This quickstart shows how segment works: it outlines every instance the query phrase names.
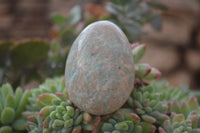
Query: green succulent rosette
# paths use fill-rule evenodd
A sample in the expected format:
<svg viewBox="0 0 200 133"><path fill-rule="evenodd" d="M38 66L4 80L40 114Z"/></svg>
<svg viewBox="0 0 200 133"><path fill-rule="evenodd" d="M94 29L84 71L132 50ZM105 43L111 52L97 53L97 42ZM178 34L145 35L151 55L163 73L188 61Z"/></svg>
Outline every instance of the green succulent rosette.
<svg viewBox="0 0 200 133"><path fill-rule="evenodd" d="M36 132L41 133L45 132L46 133L60 132L61 133L79 133L86 127L88 128L92 121L92 117L87 113L81 111L76 107L68 100L66 95L62 93L57 93L53 94L49 93L45 93L38 96L37 102L45 106L40 110L40 111L37 116L38 117L30 116L28 118L29 122L28 123L27 128L30 133Z"/></svg>
<svg viewBox="0 0 200 133"><path fill-rule="evenodd" d="M144 133L146 131L150 131L154 132L156 130L155 126L150 123L145 122L141 122L141 121L140 117L136 114L130 109L126 108L123 108L119 110L118 111L111 115L106 119L101 122L98 133Z"/></svg>
<svg viewBox="0 0 200 133"><path fill-rule="evenodd" d="M0 88L0 133L7 133L24 131L25 130L25 126L26 120L21 114L25 109L25 107L28 102L28 97L30 96L30 92L28 91L22 92L24 91L20 88L16 88L18 89L14 92L12 86L9 84L5 84L1 87Z"/></svg>
<svg viewBox="0 0 200 133"><path fill-rule="evenodd" d="M46 93L53 93L51 94L58 93L63 93L67 94L65 90L64 78L62 77L55 77L57 78L49 79L48 79L42 84L37 88L32 89L31 91L31 95L28 100L29 100L29 106L27 106L27 110L30 111L34 112L35 110L35 112L39 111L43 106L44 108L44 105L38 102L37 101L39 95Z"/></svg>
<svg viewBox="0 0 200 133"><path fill-rule="evenodd" d="M200 128L197 128L198 117L197 117L195 113L191 113L188 118L184 118L186 117L182 114L177 114L172 112L171 115L170 119L169 120L165 120L162 126L158 128L159 132L160 133L198 133L200 132Z"/></svg>
<svg viewBox="0 0 200 133"><path fill-rule="evenodd" d="M146 86L144 86L136 88L135 88L131 94L131 95L128 100L128 103L129 105L134 111L143 121L151 123L162 123L164 120L169 119L167 115L166 116L167 110L168 108L167 103L163 103L161 100L161 93L155 91L155 88L150 85Z"/></svg>
<svg viewBox="0 0 200 133"><path fill-rule="evenodd" d="M149 84L149 87L150 85L153 89L154 87L154 92L152 93L160 93L161 96L160 97L163 102L168 102L174 100L176 100L180 102L187 101L190 97L194 95L194 94L191 93L189 88L184 86L178 86L176 87L170 86L168 82L166 81L154 81Z"/></svg>

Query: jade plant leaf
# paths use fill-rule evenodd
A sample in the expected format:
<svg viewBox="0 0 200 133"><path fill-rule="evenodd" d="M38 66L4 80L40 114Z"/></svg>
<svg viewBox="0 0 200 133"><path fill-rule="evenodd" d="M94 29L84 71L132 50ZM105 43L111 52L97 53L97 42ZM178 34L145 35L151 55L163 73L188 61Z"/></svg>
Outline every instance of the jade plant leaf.
<svg viewBox="0 0 200 133"><path fill-rule="evenodd" d="M10 48L13 44L13 42L0 42L0 65L3 65L5 63L6 59L7 55L8 57L8 53L10 49Z"/></svg>
<svg viewBox="0 0 200 133"><path fill-rule="evenodd" d="M46 42L35 40L37 41L28 41L14 46L13 50L12 48L11 60L13 64L13 66L18 67L22 67L31 65L37 62L38 62L46 57L48 53L49 47Z"/></svg>

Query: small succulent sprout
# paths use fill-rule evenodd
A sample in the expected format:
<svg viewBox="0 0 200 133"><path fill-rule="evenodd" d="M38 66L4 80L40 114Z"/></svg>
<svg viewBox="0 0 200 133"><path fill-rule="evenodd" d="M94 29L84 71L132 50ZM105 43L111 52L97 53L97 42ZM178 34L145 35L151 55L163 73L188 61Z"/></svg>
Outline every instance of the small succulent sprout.
<svg viewBox="0 0 200 133"><path fill-rule="evenodd" d="M162 75L162 73L157 69L153 67L152 67L148 64L136 64L137 63L138 63L140 59L144 56L146 50L146 46L145 44L133 43L132 45L131 43L132 52L135 64L135 73L135 77L138 78L148 80L160 78Z"/></svg>
<svg viewBox="0 0 200 133"><path fill-rule="evenodd" d="M146 45L145 44L141 44L135 43L131 45L133 57L134 57L134 62L136 63L143 57L146 50Z"/></svg>
<svg viewBox="0 0 200 133"><path fill-rule="evenodd" d="M30 95L31 94L27 91L23 92L21 88L16 88L18 89L14 92L13 93L13 89L10 84L6 84L1 87L0 88L0 133L8 133L16 131L24 131L25 129L25 122L26 124L25 118L20 114L25 110L25 106L26 106L28 102L28 98Z"/></svg>
<svg viewBox="0 0 200 133"><path fill-rule="evenodd" d="M169 119L167 115L166 116L167 108L167 103L165 103L161 101L161 97L160 93L156 92L154 88L150 85L148 86L141 87L139 88L135 88L132 93L128 100L128 103L139 117L144 121L150 123L162 123L164 120Z"/></svg>
<svg viewBox="0 0 200 133"><path fill-rule="evenodd" d="M161 72L157 69L152 67L148 64L136 64L135 67L135 77L137 78L149 80L154 79L160 78L162 76Z"/></svg>

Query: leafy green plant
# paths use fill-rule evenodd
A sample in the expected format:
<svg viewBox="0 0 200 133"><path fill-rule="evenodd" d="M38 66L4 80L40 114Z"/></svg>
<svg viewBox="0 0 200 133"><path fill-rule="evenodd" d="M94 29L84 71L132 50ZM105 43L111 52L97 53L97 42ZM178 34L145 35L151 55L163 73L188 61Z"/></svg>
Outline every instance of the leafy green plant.
<svg viewBox="0 0 200 133"><path fill-rule="evenodd" d="M1 51L0 58L0 85L4 82L8 82L12 83L13 86L24 85L24 83L29 81L32 79L36 79L38 80L42 78L39 71L43 65L41 61L45 59L47 57L48 53L49 47L46 42L38 40L29 40L22 42L18 43L10 42L1 42L0 45L0 53Z"/></svg>
<svg viewBox="0 0 200 133"><path fill-rule="evenodd" d="M139 41L141 35L145 33L142 28L143 25L148 23L149 24L156 30L159 31L161 28L162 23L161 20L159 13L152 9L159 9L163 10L167 9L165 6L157 2L152 0L148 1L144 0L110 0L110 1L107 7L107 10L111 15L110 19L115 23L120 26L120 28L124 31L128 38L130 42L135 42Z"/></svg>
<svg viewBox="0 0 200 133"><path fill-rule="evenodd" d="M23 131L25 130L25 126L26 120L21 114L25 109L25 106L28 102L28 98L30 94L30 92L28 91L23 92L21 88L17 88L16 92L14 94L13 89L10 84L6 84L1 87L0 88L0 133L9 133L19 131Z"/></svg>

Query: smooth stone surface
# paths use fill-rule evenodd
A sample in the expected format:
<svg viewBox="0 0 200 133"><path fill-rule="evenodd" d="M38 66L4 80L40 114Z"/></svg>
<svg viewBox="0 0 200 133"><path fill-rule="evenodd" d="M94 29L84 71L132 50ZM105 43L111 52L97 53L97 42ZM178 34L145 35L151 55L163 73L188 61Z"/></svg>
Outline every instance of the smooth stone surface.
<svg viewBox="0 0 200 133"><path fill-rule="evenodd" d="M73 44L67 59L65 73L66 88L68 92L70 100L77 106L82 110L96 115L102 115L114 112L118 109L125 103L129 96L133 88L134 80L134 63L130 45L127 38L121 30L114 24L108 21L98 21L88 26L82 31Z"/></svg>

